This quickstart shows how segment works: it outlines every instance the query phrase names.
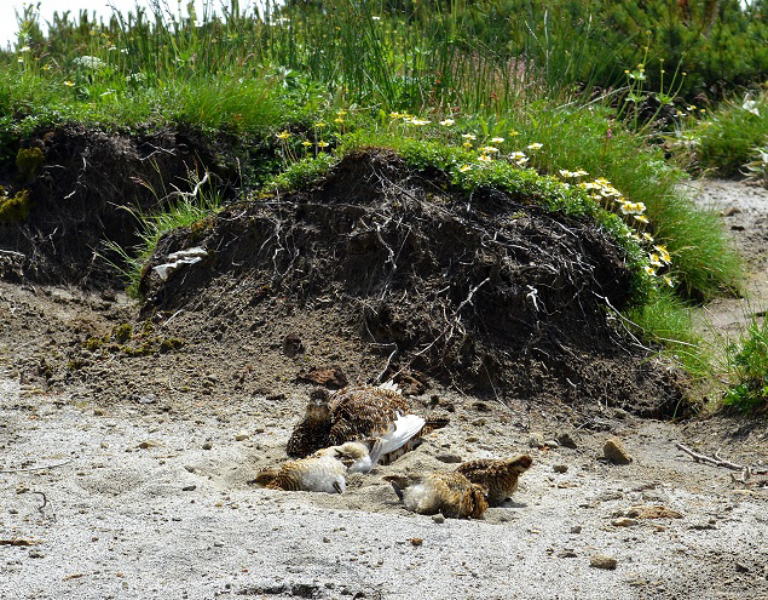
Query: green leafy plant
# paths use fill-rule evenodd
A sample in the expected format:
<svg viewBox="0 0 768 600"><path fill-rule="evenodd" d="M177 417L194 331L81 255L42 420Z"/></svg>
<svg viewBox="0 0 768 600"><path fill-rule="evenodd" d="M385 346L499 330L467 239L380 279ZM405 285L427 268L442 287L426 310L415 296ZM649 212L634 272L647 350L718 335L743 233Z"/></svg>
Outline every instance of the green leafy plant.
<svg viewBox="0 0 768 600"><path fill-rule="evenodd" d="M768 402L768 321L759 322L753 319L741 341L728 347L728 366L731 384L724 398L724 405L743 411L749 411L765 406Z"/></svg>

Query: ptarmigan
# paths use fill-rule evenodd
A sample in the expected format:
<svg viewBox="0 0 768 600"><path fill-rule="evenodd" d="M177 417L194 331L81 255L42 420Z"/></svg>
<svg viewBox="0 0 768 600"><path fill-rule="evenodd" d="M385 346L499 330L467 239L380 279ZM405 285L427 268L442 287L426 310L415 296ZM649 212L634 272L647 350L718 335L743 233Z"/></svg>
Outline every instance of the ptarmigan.
<svg viewBox="0 0 768 600"><path fill-rule="evenodd" d="M519 476L530 468L533 459L527 455L520 455L515 457L506 459L479 459L466 462L458 466L455 472L462 474L474 483L482 485L488 489L488 499L490 506L497 506L511 496L517 488Z"/></svg>
<svg viewBox="0 0 768 600"><path fill-rule="evenodd" d="M383 478L390 482L398 496L408 510L421 514L429 515L441 512L446 518L469 518L480 519L489 506L486 497L487 490L484 486L473 483L463 475L455 472L435 472L419 478L409 485L408 479L396 475Z"/></svg>
<svg viewBox="0 0 768 600"><path fill-rule="evenodd" d="M418 415L410 414L410 404L392 381L378 386L349 386L331 394L323 389L314 390L311 394L304 418L295 427L287 445L288 456L303 457L325 446L339 445L349 441L369 441L372 447L371 456L374 465L378 462L387 464L403 453L419 444L421 436L435 429L446 425L449 420L440 418L428 421Z"/></svg>
<svg viewBox="0 0 768 600"><path fill-rule="evenodd" d="M359 442L350 442L342 445L322 449L309 457L285 463L278 468L261 471L253 481L270 489L277 489L289 491L304 491L334 493L344 493L346 486L345 474L357 472L366 473L372 468L368 447Z"/></svg>

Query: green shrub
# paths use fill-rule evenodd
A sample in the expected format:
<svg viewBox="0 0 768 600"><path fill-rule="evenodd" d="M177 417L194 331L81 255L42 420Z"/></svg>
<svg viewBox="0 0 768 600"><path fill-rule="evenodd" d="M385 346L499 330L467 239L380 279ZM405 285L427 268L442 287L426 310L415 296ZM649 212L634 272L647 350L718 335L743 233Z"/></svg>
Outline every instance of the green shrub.
<svg viewBox="0 0 768 600"><path fill-rule="evenodd" d="M746 336L738 343L728 347L728 365L731 384L724 398L724 405L744 411L748 411L765 406L768 402L768 320L764 320L761 324L754 320L747 329Z"/></svg>
<svg viewBox="0 0 768 600"><path fill-rule="evenodd" d="M736 177L743 173L745 166L752 159L756 147L768 146L768 98L764 95L754 100L749 97L723 102L707 119L698 121L688 130L683 130L678 138L671 141L678 154L689 154L694 170L724 177Z"/></svg>

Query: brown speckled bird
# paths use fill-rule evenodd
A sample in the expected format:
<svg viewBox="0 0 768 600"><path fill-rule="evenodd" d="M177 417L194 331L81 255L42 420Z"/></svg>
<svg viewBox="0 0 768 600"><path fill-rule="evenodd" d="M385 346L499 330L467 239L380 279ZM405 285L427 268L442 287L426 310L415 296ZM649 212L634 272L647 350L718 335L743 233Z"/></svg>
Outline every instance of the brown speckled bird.
<svg viewBox="0 0 768 600"><path fill-rule="evenodd" d="M408 510L421 514L429 515L441 512L446 518L469 518L480 519L489 506L486 497L487 490L484 486L473 483L462 474L455 472L435 472L419 478L409 485L408 479L398 476L390 476L383 478L390 482L398 496Z"/></svg>
<svg viewBox="0 0 768 600"><path fill-rule="evenodd" d="M339 445L349 441L381 441L375 451L374 465L379 459L384 465L394 459L397 451L403 452L416 446L421 436L448 423L448 419L435 419L428 421L418 416L409 414L409 402L391 381L380 386L349 386L331 394L325 389L314 390L311 394L304 418L295 427L287 445L288 456L303 457L325 446Z"/></svg>
<svg viewBox="0 0 768 600"><path fill-rule="evenodd" d="M515 457L506 459L477 459L459 465L455 472L460 473L474 483L484 486L488 489L488 501L491 506L496 506L502 503L513 494L517 488L519 476L530 468L533 459L527 455L520 455Z"/></svg>
<svg viewBox="0 0 768 600"><path fill-rule="evenodd" d="M325 448L306 458L287 462L275 469L267 469L260 472L252 482L269 488L290 491L306 491L336 493L344 493L346 485L345 475L349 473L370 471L371 466L368 448L363 443L352 442L341 445Z"/></svg>

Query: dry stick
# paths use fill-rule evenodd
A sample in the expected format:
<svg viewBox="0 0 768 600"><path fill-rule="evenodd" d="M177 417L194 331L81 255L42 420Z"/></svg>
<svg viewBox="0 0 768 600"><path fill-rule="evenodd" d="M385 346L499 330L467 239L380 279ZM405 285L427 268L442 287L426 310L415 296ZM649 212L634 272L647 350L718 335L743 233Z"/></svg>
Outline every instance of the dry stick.
<svg viewBox="0 0 768 600"><path fill-rule="evenodd" d="M16 469L6 470L0 470L0 474L5 474L31 471L51 469L62 466L68 464L72 462L72 459L59 463L51 465L38 467L33 467Z"/></svg>
<svg viewBox="0 0 768 600"><path fill-rule="evenodd" d="M676 447L684 452L693 458L695 462L702 462L727 468L733 470L742 470L743 466L727 461L718 458L714 458L694 451L681 443L676 443Z"/></svg>
<svg viewBox="0 0 768 600"><path fill-rule="evenodd" d="M697 462L702 462L711 464L715 466L724 467L733 470L742 471L745 467L726 460L721 459L715 455L717 458L710 457L696 452L687 447L681 443L676 443L676 447L692 457Z"/></svg>

